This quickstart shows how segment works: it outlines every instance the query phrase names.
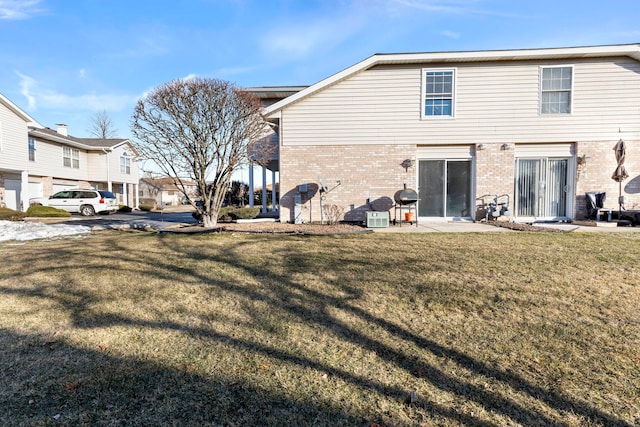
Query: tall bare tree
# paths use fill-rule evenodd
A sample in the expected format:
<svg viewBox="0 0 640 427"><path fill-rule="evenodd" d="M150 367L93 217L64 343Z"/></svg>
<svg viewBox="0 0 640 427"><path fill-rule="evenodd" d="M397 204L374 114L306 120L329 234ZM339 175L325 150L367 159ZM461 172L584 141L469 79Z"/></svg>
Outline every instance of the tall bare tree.
<svg viewBox="0 0 640 427"><path fill-rule="evenodd" d="M106 110L101 111L97 112L91 117L91 121L89 131L95 137L104 139L115 138L117 134L117 130L114 125Z"/></svg>
<svg viewBox="0 0 640 427"><path fill-rule="evenodd" d="M215 79L193 78L194 79L175 80L155 88L137 103L132 118L132 133L137 140L133 142L142 159L151 160L167 177L171 177L185 197L202 217L204 227L211 228L217 226L217 216L223 202L234 172L249 160L248 153L254 153L259 140L266 134L268 127L261 114L261 102L253 95L239 89L229 82ZM202 204L197 204L186 190L183 180L189 180L196 183Z"/></svg>

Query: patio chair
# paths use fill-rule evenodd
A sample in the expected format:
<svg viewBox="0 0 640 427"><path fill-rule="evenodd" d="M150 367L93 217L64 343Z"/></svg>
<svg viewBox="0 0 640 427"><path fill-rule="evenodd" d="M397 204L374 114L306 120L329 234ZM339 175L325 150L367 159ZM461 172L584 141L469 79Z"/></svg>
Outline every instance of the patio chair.
<svg viewBox="0 0 640 427"><path fill-rule="evenodd" d="M600 220L602 214L607 214L607 220L611 222L611 209L605 209L603 206L606 199L606 192L585 192L586 202L586 206L588 219L596 220Z"/></svg>

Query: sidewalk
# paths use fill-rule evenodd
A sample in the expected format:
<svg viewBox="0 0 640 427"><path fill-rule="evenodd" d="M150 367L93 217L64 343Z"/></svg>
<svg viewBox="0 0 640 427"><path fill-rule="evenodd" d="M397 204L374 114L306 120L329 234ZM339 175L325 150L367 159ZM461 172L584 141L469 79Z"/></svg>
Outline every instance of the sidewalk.
<svg viewBox="0 0 640 427"><path fill-rule="evenodd" d="M372 231L378 233L415 233L438 232L510 232L517 231L504 227L500 227L484 223L467 221L457 221L453 222L439 221L431 222L419 222L417 226L409 224L397 225L391 225L387 228L371 228ZM534 223L533 226L541 228L549 228L550 230L566 232L604 232L608 233L629 232L640 232L640 227L618 227L611 223L600 226L566 223Z"/></svg>

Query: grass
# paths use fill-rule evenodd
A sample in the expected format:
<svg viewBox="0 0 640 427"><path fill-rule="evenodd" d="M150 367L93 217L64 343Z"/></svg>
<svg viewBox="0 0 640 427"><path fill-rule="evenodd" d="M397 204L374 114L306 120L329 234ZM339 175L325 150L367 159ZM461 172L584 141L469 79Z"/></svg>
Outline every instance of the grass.
<svg viewBox="0 0 640 427"><path fill-rule="evenodd" d="M107 232L80 239L3 244L0 271L0 425L307 425L334 426L495 425L630 426L640 424L640 265L640 236L636 234L529 233L312 236L245 235L237 234L170 235Z"/></svg>
<svg viewBox="0 0 640 427"><path fill-rule="evenodd" d="M40 217L67 218L71 217L71 213L63 210L52 207L39 205L34 205L29 207L26 213L26 216L31 217Z"/></svg>

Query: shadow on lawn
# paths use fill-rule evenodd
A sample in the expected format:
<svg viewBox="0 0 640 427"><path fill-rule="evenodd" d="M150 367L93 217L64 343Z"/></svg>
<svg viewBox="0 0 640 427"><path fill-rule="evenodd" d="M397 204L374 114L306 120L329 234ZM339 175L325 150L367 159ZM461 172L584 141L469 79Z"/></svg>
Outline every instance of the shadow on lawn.
<svg viewBox="0 0 640 427"><path fill-rule="evenodd" d="M0 342L4 345L0 356L0 382L3 386L0 396L0 424L4 426L21 425L250 425L257 419L263 420L265 425L282 425L284 419L290 425L303 425L309 420L317 419L319 415L333 425L359 425L364 421L336 408L318 407L300 402L292 402L284 396L254 388L251 384L227 378L225 372L218 372L206 377L181 370L168 369L149 362L115 356L106 348L101 350L97 342L95 350L81 349L51 337L17 334L0 328Z"/></svg>
<svg viewBox="0 0 640 427"><path fill-rule="evenodd" d="M212 261L243 270L262 285L260 289L251 291L241 284L222 281L195 269L182 268L180 272L187 280L206 284L254 301L258 301L305 324L318 326L339 339L375 353L380 359L409 373L420 372L420 381L426 381L443 391L477 404L518 424L551 426L564 424L539 411L455 377L412 354L411 346L428 351L437 357L447 359L476 375L490 378L558 412L577 416L590 423L610 426L631 427L628 423L581 401L529 382L519 375L491 367L457 350L415 334L403 327L365 311L353 303L361 297L359 289L342 284L338 278L323 280L337 291L332 294L324 293L291 279L287 266L305 267L312 275L318 268L340 270L350 258L344 254L331 261L334 265L319 266L305 254L284 251L270 256L284 260L284 269L242 263L245 244L256 244L243 241L209 255L199 245L175 247L173 238L161 237L159 241L167 244L167 249L187 259ZM62 383L52 385L53 405L33 411L22 393L16 390L16 398L1 403L4 408L11 407L14 415L36 412L47 418L59 408L84 416L107 417L109 421L134 418L144 424L151 420L140 411L154 412L153 402L172 402L161 407L171 412L163 415L167 420L186 419L190 422L222 422L242 425L249 416L264 415L265 424L309 425L319 417L325 425L366 425L370 414L349 414L336 407L320 407L293 401L246 384L238 385L221 377L204 378L179 371L166 370L150 363L110 357L100 352L91 352L63 345L52 350L51 362L40 359L40 351L30 355L29 348L20 350L27 357L34 357L33 363L60 363L62 372L71 380L75 371L63 368L69 359L68 353L78 353L84 365L79 368L81 385L85 375L90 379L83 387L83 397L65 404L67 394ZM154 329L179 331L323 372L366 391L372 391L403 402L409 397L407 389L390 385L325 364L299 353L218 332L214 330L168 321L148 321L124 317L118 314L99 315L86 307L92 296L70 292L54 296L40 290L25 291L5 288L1 292L53 298L69 313L77 326L85 328L125 325ZM411 404L440 419L454 420L465 425L494 426L476 416L421 398ZM401 349L387 345L381 340L362 333L333 314L336 308L409 344ZM160 258L149 259L128 253L114 241L113 256L138 262L142 272L148 262L153 262L153 270L144 273L167 279L176 275L172 264ZM109 398L123 392L131 395L132 407L109 408ZM21 340L18 336L5 332L1 340ZM91 373L97 367L107 373L96 378ZM247 311L260 324L260 313ZM90 407L89 415L82 415L82 407ZM255 407L246 402L266 402ZM290 418L291 414L299 414L301 419ZM27 377L18 383L30 383Z"/></svg>

